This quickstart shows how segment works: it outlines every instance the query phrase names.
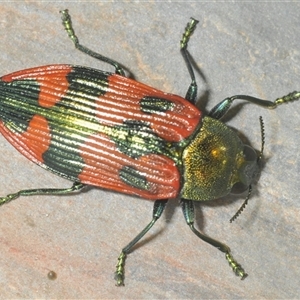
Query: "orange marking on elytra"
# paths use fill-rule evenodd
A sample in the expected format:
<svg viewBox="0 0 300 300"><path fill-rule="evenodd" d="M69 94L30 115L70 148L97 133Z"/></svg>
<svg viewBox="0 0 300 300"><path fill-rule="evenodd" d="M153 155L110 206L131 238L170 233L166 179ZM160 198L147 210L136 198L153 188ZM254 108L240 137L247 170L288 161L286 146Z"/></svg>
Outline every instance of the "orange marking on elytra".
<svg viewBox="0 0 300 300"><path fill-rule="evenodd" d="M48 66L37 67L19 71L1 77L1 80L8 83L13 81L24 80L34 80L38 83L40 90L38 102L40 106L48 108L54 106L65 94L69 87L69 85L66 77L72 70L72 66L68 65L46 65Z"/></svg>
<svg viewBox="0 0 300 300"><path fill-rule="evenodd" d="M38 162L43 162L42 154L49 148L51 140L50 129L47 120L43 117L35 114L29 123L28 130L23 133L19 135L19 140L23 142L24 146L23 147L30 153L31 157L34 157Z"/></svg>

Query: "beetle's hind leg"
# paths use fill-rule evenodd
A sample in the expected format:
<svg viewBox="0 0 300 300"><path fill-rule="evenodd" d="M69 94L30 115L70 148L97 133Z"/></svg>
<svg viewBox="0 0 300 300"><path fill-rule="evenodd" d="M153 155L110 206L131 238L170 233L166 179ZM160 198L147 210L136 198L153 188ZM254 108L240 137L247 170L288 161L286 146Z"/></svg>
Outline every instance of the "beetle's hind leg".
<svg viewBox="0 0 300 300"><path fill-rule="evenodd" d="M70 188L58 189L47 188L35 189L21 190L15 193L7 195L6 197L1 197L0 200L0 205L7 203L21 196L43 195L54 195L67 194L71 193L75 191L79 191L85 187L87 185L77 182L75 182Z"/></svg>
<svg viewBox="0 0 300 300"><path fill-rule="evenodd" d="M118 258L118 262L116 267L115 278L117 287L118 286L123 286L124 284L125 266L125 262L127 254L131 252L132 249L137 243L153 226L160 217L162 214L165 208L166 204L168 200L157 200L154 204L152 218L151 222L126 246L122 249L121 253Z"/></svg>

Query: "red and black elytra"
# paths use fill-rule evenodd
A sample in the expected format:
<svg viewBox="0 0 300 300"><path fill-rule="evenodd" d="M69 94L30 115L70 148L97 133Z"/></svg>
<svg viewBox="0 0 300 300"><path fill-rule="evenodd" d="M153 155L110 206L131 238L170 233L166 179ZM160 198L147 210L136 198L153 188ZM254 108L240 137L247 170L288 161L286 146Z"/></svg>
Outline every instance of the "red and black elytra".
<svg viewBox="0 0 300 300"><path fill-rule="evenodd" d="M52 65L27 70L10 74L1 78L5 95L2 102L5 110L1 116L2 121L0 128L3 135L23 154L29 159L55 173L71 180L140 196L148 199L171 198L178 196L180 184L180 174L172 158L174 145L189 137L195 130L199 122L200 113L196 108L181 97L164 93L122 76L84 67L65 65ZM17 116L18 120L12 120L12 110ZM24 100L24 89L28 94Z"/></svg>
<svg viewBox="0 0 300 300"><path fill-rule="evenodd" d="M263 125L261 120L262 142L262 151L258 153L248 145L244 145L235 132L219 120L226 114L234 100L238 99L247 101L266 108L274 108L283 103L300 99L300 92L295 91L272 102L245 95L236 95L225 99L218 104L206 116L194 106L197 95L197 86L187 46L198 21L192 18L185 30L180 43L181 51L191 78L191 82L185 98L175 95L163 92L126 77L123 69L117 62L92 51L79 43L72 26L70 15L66 9L61 12L64 27L77 49L114 67L115 74L87 67L61 64L38 67L20 71L1 77L0 84L0 130L3 136L20 152L29 159L42 167L74 182L73 187L62 189L54 189L46 188L20 191L0 198L0 205L20 197L41 194L66 194L83 189L86 185L90 185L138 196L146 199L155 200L152 219L148 225L121 251L116 268L115 278L118 286L124 285L125 261L127 255L138 241L143 237L160 217L169 199L179 198L187 224L198 237L225 253L226 258L236 275L244 279L247 275L242 267L233 257L228 246L201 233L194 226L194 201L205 201L220 198L231 193L241 193L248 190L248 194L244 203L232 220L238 216L246 204L250 195L252 183L259 174L264 142Z"/></svg>

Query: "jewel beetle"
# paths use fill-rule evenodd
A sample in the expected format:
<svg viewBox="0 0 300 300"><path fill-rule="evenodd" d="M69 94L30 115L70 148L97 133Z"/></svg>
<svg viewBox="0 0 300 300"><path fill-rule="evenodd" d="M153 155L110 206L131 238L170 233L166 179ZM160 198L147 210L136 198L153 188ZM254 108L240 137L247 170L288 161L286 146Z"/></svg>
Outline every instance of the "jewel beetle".
<svg viewBox="0 0 300 300"><path fill-rule="evenodd" d="M81 190L88 185L128 194L155 201L151 221L130 243L123 248L117 262L115 277L118 286L124 285L125 263L126 256L162 215L168 199L179 199L187 225L201 239L223 252L235 274L244 279L247 275L243 268L233 257L228 246L203 234L194 227L194 201L207 201L223 197L231 193L249 192L244 203L233 219L242 211L250 195L251 185L260 174L260 163L263 150L258 152L241 141L237 134L220 120L227 112L235 100L243 100L267 108L275 108L280 104L300 99L300 91L295 91L272 102L245 95L237 95L226 98L218 104L206 115L196 108L197 87L193 67L187 47L190 38L197 25L198 21L192 18L186 27L180 42L180 50L186 64L191 81L185 97L163 92L136 81L125 76L125 71L118 62L99 54L80 44L74 31L68 10L62 10L61 15L64 28L77 49L86 54L115 67L115 72L111 73L83 66L60 64L44 66L19 71L0 77L0 130L3 136L20 152L26 157L47 170L72 181L73 185L69 188L55 189L46 188L23 190L0 198L0 205L22 196L28 196L40 194L66 194ZM262 150L264 143L263 124L261 120L262 142Z"/></svg>

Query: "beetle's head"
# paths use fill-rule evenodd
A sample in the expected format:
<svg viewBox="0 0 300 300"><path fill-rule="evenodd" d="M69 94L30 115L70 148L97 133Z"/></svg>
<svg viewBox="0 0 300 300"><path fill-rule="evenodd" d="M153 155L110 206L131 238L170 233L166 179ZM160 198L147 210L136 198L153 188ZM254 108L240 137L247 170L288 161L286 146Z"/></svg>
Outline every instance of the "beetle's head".
<svg viewBox="0 0 300 300"><path fill-rule="evenodd" d="M229 221L232 222L239 216L247 204L252 190L251 185L253 181L257 180L260 174L261 166L261 159L263 154L265 137L264 139L264 126L262 117L260 116L261 133L261 137L262 141L260 154L258 156L256 151L252 147L245 145L244 148L245 161L246 161L245 167L241 166L240 171L240 177L242 180L241 182L234 185L232 189L232 193L239 193L245 191L247 188L247 181L248 183L248 194L243 204L236 213Z"/></svg>
<svg viewBox="0 0 300 300"><path fill-rule="evenodd" d="M242 156L238 158L237 164L237 168L232 181L233 184L230 192L234 194L240 194L244 192L249 189L249 187L253 182L257 180L260 174L261 166L260 157L254 149L248 145L244 145Z"/></svg>

